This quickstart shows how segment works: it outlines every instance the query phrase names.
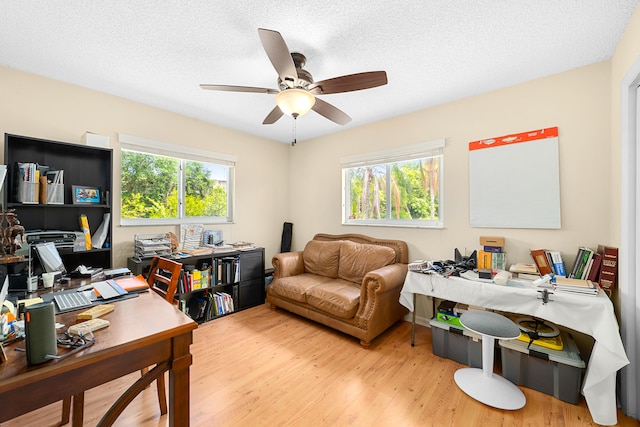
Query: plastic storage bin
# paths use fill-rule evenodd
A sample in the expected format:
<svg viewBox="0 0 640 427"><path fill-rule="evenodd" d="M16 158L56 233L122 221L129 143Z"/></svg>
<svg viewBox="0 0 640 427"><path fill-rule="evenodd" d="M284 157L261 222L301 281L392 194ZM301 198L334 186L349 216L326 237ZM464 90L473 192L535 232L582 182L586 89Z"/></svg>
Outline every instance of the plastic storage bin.
<svg viewBox="0 0 640 427"><path fill-rule="evenodd" d="M475 368L482 368L482 349L481 336L455 325L441 322L434 318L430 320L430 324L432 332L432 350L434 354L440 357L445 357Z"/></svg>
<svg viewBox="0 0 640 427"><path fill-rule="evenodd" d="M561 332L563 344L563 350L555 350L532 344L528 350L528 343L518 340L500 340L502 367L503 376L515 384L525 386L553 396L568 403L578 404L581 385L585 364L574 341L569 334Z"/></svg>

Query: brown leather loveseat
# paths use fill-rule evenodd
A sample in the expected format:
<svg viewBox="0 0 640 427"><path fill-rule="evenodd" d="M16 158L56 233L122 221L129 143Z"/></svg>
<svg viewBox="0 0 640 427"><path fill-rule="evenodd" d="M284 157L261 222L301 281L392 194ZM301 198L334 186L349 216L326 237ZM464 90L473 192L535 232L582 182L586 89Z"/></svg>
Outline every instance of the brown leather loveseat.
<svg viewBox="0 0 640 427"><path fill-rule="evenodd" d="M407 311L399 302L399 295L407 273L408 247L404 241L377 239L357 234L330 235L326 234L316 234L303 251L282 253L273 257L274 281L268 286L266 300L273 306L282 308L358 338L362 346L367 348L372 340L396 322L402 319Z"/></svg>

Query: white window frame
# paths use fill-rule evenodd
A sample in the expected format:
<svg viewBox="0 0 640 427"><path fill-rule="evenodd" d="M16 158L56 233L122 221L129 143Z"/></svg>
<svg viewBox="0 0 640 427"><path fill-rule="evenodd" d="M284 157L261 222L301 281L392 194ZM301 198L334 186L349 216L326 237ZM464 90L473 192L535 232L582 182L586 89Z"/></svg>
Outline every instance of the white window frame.
<svg viewBox="0 0 640 427"><path fill-rule="evenodd" d="M120 218L120 226L198 224L229 224L234 222L234 210L235 166L237 157L232 155L162 142L124 134L118 134L121 150L137 151L141 153L175 158L181 161L192 161L222 165L229 167L229 178L227 190L228 196L228 216L223 220L218 217L184 217L184 173L179 172L178 194L179 202L178 218ZM179 162L182 170L183 162Z"/></svg>
<svg viewBox="0 0 640 427"><path fill-rule="evenodd" d="M445 139L438 139L408 146L398 147L386 150L344 157L340 158L342 174L342 225L354 225L396 227L429 228L444 228L444 155ZM347 171L352 168L373 165L390 164L398 162L415 160L435 156L440 156L438 198L439 220L398 220L387 218L376 220L372 219L366 220L349 219L350 211L350 202L349 185ZM387 214L391 214L390 199L387 196ZM391 194L389 187L386 194ZM389 173L389 167L386 172Z"/></svg>

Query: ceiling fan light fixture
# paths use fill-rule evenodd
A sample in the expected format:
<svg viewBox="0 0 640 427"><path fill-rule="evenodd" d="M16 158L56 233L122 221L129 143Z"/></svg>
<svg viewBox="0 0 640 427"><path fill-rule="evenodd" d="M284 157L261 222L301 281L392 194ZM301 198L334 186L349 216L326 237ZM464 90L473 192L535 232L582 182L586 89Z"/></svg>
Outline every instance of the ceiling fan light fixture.
<svg viewBox="0 0 640 427"><path fill-rule="evenodd" d="M315 105L315 96L304 89L292 88L291 89L287 89L280 92L276 95L276 103L282 112L287 115L291 116L295 118L305 115Z"/></svg>

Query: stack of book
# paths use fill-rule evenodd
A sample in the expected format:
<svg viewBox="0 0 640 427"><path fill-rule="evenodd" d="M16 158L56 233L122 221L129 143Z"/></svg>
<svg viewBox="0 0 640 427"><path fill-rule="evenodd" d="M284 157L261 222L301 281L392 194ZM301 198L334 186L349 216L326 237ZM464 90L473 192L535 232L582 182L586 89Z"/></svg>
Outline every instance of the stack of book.
<svg viewBox="0 0 640 427"><path fill-rule="evenodd" d="M563 277L555 277L555 283L553 287L555 292L568 293L586 295L598 295L600 290L599 286L595 283L589 280L567 278Z"/></svg>
<svg viewBox="0 0 640 427"><path fill-rule="evenodd" d="M506 270L506 254L504 250L505 242L504 237L484 236L480 236L480 245L484 248L478 251L477 256L477 269L502 270Z"/></svg>
<svg viewBox="0 0 640 427"><path fill-rule="evenodd" d="M532 280L536 280L541 278L535 263L516 263L511 265L509 271L514 274L514 276L520 279Z"/></svg>

